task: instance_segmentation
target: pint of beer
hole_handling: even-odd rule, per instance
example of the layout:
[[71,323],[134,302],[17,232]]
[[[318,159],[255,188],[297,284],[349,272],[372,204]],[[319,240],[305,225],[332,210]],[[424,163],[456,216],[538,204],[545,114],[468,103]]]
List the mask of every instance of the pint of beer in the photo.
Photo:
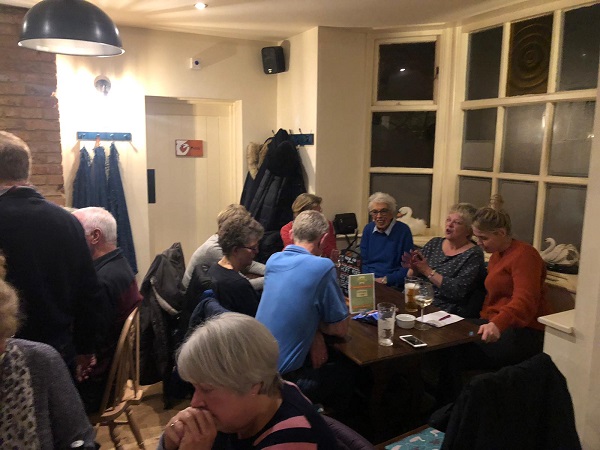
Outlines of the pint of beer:
[[418,312],[418,306],[415,300],[415,298],[419,291],[419,279],[411,277],[406,277],[404,286],[405,298],[405,310],[408,312]]

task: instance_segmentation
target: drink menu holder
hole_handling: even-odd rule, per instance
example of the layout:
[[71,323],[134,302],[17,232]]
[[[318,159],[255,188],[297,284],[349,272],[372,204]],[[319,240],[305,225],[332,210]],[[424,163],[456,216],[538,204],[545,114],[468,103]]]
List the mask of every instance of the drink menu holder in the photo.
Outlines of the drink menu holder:
[[348,288],[350,313],[356,313],[371,310],[375,308],[375,282],[374,273],[364,274],[348,275]]

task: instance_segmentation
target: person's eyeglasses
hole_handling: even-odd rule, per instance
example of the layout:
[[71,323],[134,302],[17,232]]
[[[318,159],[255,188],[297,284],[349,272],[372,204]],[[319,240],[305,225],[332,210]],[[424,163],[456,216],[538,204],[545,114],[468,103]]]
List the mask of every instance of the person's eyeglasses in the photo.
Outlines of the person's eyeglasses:
[[390,213],[390,210],[388,209],[383,209],[379,210],[372,210],[369,212],[372,217],[375,217],[379,215],[386,215]]
[[247,246],[243,246],[241,247],[252,251],[256,253],[260,252],[259,251],[259,249],[258,245],[251,247]]

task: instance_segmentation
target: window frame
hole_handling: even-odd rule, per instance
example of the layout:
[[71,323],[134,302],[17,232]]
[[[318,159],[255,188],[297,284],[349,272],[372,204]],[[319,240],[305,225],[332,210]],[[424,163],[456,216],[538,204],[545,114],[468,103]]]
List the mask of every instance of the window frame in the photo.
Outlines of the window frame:
[[[443,185],[446,175],[444,169],[445,153],[443,147],[444,137],[447,133],[451,85],[451,66],[453,29],[429,27],[415,31],[388,33],[378,33],[372,36],[373,66],[370,101],[368,131],[368,149],[367,166],[369,170],[367,182],[367,190],[371,193],[370,180],[372,174],[391,174],[428,175],[432,176],[432,185],[429,228],[437,231],[440,220],[440,206],[443,200]],[[371,160],[372,114],[378,112],[413,112],[416,111],[434,111],[436,115],[436,129],[435,134],[433,168],[387,167],[383,166],[371,167]],[[436,72],[434,79],[433,100],[393,100],[377,101],[379,58],[379,46],[389,44],[406,44],[423,42],[435,42],[436,48],[434,65]],[[402,205],[402,198],[397,198],[398,207],[411,205]]]
[[[460,61],[457,66],[456,89],[456,98],[463,101],[456,101],[456,124],[452,141],[455,145],[454,160],[456,164],[448,169],[455,174],[454,197],[458,201],[460,177],[469,177],[492,180],[492,195],[498,193],[499,180],[509,180],[537,182],[537,195],[533,236],[533,244],[537,249],[543,246],[543,230],[547,188],[549,184],[573,185],[588,188],[588,177],[557,176],[548,174],[553,128],[547,125],[543,131],[539,175],[500,172],[506,111],[506,107],[540,104],[544,105],[547,124],[554,124],[554,111],[557,103],[570,102],[596,101],[597,88],[557,92],[558,78],[560,70],[560,57],[565,13],[571,10],[594,5],[595,1],[575,5],[571,3],[560,8],[538,8],[525,16],[516,12],[512,15],[472,23],[462,27],[458,41]],[[553,25],[547,93],[506,97],[506,91],[511,24],[543,15],[553,14]],[[498,98],[471,100],[466,100],[466,82],[468,78],[469,43],[470,34],[499,26],[503,29]],[[497,108],[494,154],[492,171],[461,169],[461,163],[466,110]]]

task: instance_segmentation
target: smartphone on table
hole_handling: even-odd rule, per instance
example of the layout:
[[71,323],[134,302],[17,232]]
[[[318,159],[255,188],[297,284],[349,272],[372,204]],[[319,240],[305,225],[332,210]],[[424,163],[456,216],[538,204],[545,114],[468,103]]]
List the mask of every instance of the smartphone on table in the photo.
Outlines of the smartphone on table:
[[427,344],[413,335],[404,335],[399,337],[401,340],[416,348],[423,347],[427,346]]

